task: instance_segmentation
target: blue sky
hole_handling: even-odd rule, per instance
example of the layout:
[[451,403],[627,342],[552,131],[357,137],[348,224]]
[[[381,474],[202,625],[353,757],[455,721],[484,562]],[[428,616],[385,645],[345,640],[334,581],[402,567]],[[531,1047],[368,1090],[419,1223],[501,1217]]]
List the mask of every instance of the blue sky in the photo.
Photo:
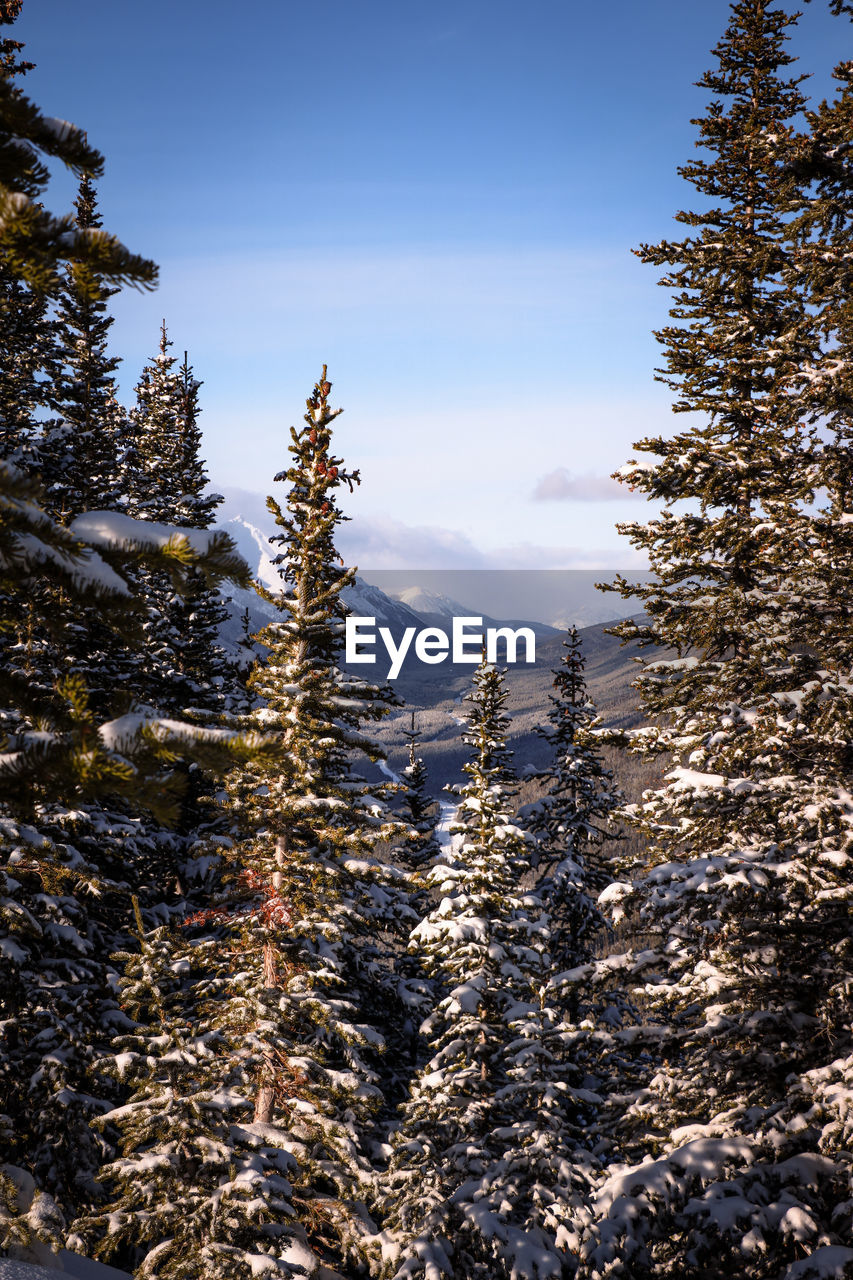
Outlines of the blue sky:
[[[728,19],[726,0],[616,0],[599,8],[577,0],[434,0],[429,6],[377,0],[300,4],[287,0],[150,0],[144,6],[111,0],[27,0],[14,32],[37,65],[28,88],[42,109],[83,126],[108,160],[99,195],[107,227],[161,264],[161,285],[152,296],[128,290],[113,301],[122,396],[126,403],[165,317],[178,354],[188,348],[202,391],[206,457],[216,487],[266,493],[286,459],[287,436],[324,361],[345,412],[339,420],[338,451],[362,471],[363,486],[348,503],[345,553],[364,567],[543,568],[633,564],[614,523],[641,515],[643,505],[615,493],[606,477],[629,457],[634,439],[671,426],[668,393],[652,381],[658,351],[650,330],[665,321],[668,297],[629,252],[636,243],[674,234],[673,213],[692,199],[675,170],[694,150],[690,117],[703,112],[706,94],[694,88]],[[831,66],[851,51],[851,29],[818,1],[807,8],[793,47],[817,97],[828,91]],[[74,192],[61,176],[50,194],[54,208],[67,204]]]

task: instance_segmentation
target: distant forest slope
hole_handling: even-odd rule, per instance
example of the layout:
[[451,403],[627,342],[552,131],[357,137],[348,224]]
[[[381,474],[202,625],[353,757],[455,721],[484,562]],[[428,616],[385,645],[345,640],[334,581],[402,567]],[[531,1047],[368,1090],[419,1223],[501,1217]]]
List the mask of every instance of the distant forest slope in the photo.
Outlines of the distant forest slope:
[[[460,722],[465,714],[464,696],[470,688],[473,666],[444,662],[431,667],[408,660],[393,686],[405,705],[381,725],[378,735],[389,753],[388,766],[398,773],[407,762],[405,732],[411,725],[412,711],[422,736],[419,751],[427,766],[432,794],[439,795],[446,784],[462,782],[461,765],[466,757]],[[612,623],[581,629],[588,690],[606,727],[630,728],[642,723],[637,692],[632,686],[637,670],[638,647],[624,644],[606,630]],[[514,722],[509,741],[520,773],[528,763],[537,767],[546,761],[547,748],[534,730],[544,720],[549,704],[553,669],[559,666],[563,653],[563,634],[536,639],[536,665],[520,663],[508,667],[509,711]],[[635,800],[645,788],[657,785],[665,769],[662,762],[648,762],[622,749],[602,748],[602,753],[628,800]],[[377,679],[386,669],[378,662],[375,667],[352,668]],[[527,783],[522,787],[522,801],[534,798],[535,784]],[[619,851],[632,852],[638,848],[638,840],[632,835]]]

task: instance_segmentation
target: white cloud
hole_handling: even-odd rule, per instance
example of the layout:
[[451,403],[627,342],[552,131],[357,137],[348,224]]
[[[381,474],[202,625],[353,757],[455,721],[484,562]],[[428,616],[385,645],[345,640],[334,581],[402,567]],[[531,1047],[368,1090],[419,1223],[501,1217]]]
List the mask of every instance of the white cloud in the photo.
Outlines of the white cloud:
[[338,538],[339,549],[347,562],[371,569],[411,568],[424,569],[474,569],[492,567],[487,556],[465,535],[458,531],[437,526],[410,526],[392,519],[361,517],[341,528]]
[[[395,569],[406,570],[442,570],[627,569],[643,568],[646,560],[626,546],[621,548],[571,545],[546,545],[522,541],[492,548],[478,546],[465,532],[438,525],[413,525],[388,517],[361,516],[341,525],[338,532],[337,543],[345,562],[368,571]],[[250,490],[226,487],[218,522],[224,524],[238,515],[267,534],[275,531],[274,519],[267,510],[264,495]]]
[[568,501],[597,502],[629,499],[635,497],[626,486],[608,476],[589,473],[578,475],[571,472],[565,467],[559,467],[540,478],[535,487],[531,496],[536,501]]
[[487,553],[488,568],[519,570],[540,570],[605,569],[619,571],[644,570],[647,566],[647,558],[627,547],[561,546],[524,543],[513,544]]

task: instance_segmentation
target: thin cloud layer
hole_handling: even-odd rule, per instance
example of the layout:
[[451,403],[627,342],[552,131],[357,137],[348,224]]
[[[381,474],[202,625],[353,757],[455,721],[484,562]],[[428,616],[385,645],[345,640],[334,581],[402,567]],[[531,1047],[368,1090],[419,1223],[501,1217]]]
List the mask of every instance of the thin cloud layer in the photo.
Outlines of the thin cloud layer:
[[648,561],[643,555],[627,545],[622,548],[572,546],[546,546],[521,541],[488,553],[488,567],[495,569],[528,570],[607,570],[632,572],[646,570]]
[[492,567],[485,556],[466,535],[454,530],[435,526],[410,526],[396,520],[361,517],[341,527],[337,538],[341,552],[347,563],[374,569],[412,568],[425,569],[476,569]]
[[363,518],[342,527],[337,540],[345,561],[371,570],[388,569],[426,570],[430,569],[503,570],[636,569],[645,567],[646,559],[627,546],[621,549],[537,544],[520,542],[493,549],[482,549],[458,531],[437,526],[410,526],[398,521]]
[[[522,541],[491,549],[483,549],[459,530],[437,525],[411,525],[394,519],[361,516],[340,526],[336,540],[345,563],[367,570],[453,570],[614,569],[635,570],[644,568],[645,559],[628,546],[619,549],[589,546],[545,545]],[[267,510],[263,494],[241,488],[226,487],[217,522],[228,529],[228,521],[240,520],[268,535],[275,530],[274,519]]]
[[534,501],[570,501],[597,502],[629,499],[635,496],[623,485],[609,477],[590,473],[575,475],[565,467],[559,467],[540,478],[535,487],[531,496]]

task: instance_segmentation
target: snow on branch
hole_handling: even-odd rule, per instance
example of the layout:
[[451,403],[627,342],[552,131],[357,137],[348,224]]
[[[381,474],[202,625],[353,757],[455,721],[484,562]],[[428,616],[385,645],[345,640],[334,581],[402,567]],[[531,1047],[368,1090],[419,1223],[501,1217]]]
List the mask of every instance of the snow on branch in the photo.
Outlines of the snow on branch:
[[161,717],[150,711],[133,711],[99,726],[99,736],[105,748],[120,754],[130,750],[146,733],[151,734],[163,745],[186,745],[192,743],[213,743],[226,744],[236,741],[240,735],[234,730],[208,727]]
[[188,568],[199,569],[205,576],[214,580],[226,579],[246,587],[251,583],[251,573],[248,565],[236,549],[235,543],[228,533],[219,529],[199,529],[139,519],[114,511],[95,511],[83,514],[71,522],[70,531],[78,539],[101,552],[106,557],[136,557],[160,562],[171,573]]
[[199,558],[220,550],[226,534],[219,530],[201,530],[139,520],[121,513],[110,511],[96,511],[83,514],[72,521],[70,529],[80,540],[91,546],[112,551],[141,551],[153,552],[169,549],[182,543]]

